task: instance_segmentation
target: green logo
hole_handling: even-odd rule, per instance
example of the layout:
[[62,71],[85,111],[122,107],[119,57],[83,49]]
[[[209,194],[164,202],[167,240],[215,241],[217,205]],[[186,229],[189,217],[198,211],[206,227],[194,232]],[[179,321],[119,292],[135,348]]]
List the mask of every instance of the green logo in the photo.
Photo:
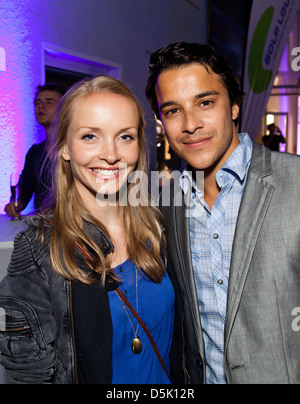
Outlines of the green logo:
[[249,55],[248,74],[250,86],[251,90],[255,93],[259,94],[265,91],[268,87],[272,79],[273,74],[272,70],[265,70],[263,67],[263,59],[265,46],[268,34],[270,28],[274,13],[274,7],[269,7],[265,12],[259,22],[254,33]]

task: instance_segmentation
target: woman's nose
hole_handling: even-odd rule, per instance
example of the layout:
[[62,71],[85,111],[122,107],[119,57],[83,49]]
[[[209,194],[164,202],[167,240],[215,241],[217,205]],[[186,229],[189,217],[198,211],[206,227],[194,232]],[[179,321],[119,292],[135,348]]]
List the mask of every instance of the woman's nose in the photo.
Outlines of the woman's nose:
[[102,145],[99,155],[99,159],[104,160],[109,164],[112,165],[117,162],[120,161],[120,158],[117,145],[116,146],[115,142],[111,142],[109,141]]

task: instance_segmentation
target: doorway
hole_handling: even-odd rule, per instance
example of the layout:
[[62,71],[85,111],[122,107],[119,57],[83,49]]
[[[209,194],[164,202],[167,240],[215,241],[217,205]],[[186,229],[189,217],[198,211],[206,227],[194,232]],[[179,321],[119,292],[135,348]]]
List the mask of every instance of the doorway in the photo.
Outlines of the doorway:
[[87,77],[91,77],[103,74],[109,76],[119,79],[121,79],[122,73],[122,66],[116,63],[73,51],[58,47],[58,46],[46,43],[43,43],[42,48],[42,76],[42,83],[50,82],[60,84],[67,88],[71,87],[75,83]]
[[263,122],[263,126],[262,139],[267,139],[268,136],[270,136],[270,127],[274,125],[275,125],[275,127],[279,129],[279,133],[277,133],[278,140],[281,135],[283,137],[284,141],[280,142],[278,141],[279,145],[279,149],[278,151],[282,152],[286,152],[288,149],[288,138],[289,140],[288,131],[288,113],[284,112],[267,112],[269,113],[265,114]]

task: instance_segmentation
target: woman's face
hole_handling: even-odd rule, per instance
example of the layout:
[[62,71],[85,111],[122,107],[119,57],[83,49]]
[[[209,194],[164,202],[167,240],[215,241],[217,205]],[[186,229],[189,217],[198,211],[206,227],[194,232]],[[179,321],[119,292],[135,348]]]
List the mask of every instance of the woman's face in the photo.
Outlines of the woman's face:
[[63,149],[62,156],[66,161],[70,161],[72,171],[77,189],[83,201],[88,201],[92,197],[96,203],[95,196],[104,196],[117,195],[122,186],[126,183],[129,175],[136,167],[139,156],[139,141],[138,137],[139,119],[136,105],[130,100],[124,96],[107,93],[94,93],[78,99],[73,105],[70,125],[68,131],[67,142]]

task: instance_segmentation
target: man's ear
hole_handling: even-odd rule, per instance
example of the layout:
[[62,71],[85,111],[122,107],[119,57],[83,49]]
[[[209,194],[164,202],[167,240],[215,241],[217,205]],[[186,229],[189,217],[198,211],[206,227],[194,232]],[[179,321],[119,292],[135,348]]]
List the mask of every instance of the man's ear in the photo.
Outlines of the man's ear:
[[238,105],[239,104],[234,103],[232,107],[232,119],[234,122],[237,118],[238,120],[240,109]]
[[69,161],[71,160],[68,146],[66,145],[64,145],[62,149],[61,155],[64,160],[68,162]]

